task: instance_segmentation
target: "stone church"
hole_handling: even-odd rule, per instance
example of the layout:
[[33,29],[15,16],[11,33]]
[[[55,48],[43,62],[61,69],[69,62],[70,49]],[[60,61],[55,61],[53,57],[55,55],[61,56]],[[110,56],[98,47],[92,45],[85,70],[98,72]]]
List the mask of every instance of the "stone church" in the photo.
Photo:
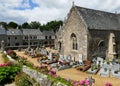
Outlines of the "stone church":
[[64,21],[63,25],[61,26],[56,34],[55,47],[59,50],[60,54],[65,55],[69,55],[76,60],[80,58],[78,57],[82,55],[82,56],[84,60],[86,59],[90,60],[95,57],[102,57],[106,59],[111,60],[115,57],[115,58],[119,56],[120,48],[120,14],[102,11],[76,6],[75,7],[74,3],[68,14],[66,19]]

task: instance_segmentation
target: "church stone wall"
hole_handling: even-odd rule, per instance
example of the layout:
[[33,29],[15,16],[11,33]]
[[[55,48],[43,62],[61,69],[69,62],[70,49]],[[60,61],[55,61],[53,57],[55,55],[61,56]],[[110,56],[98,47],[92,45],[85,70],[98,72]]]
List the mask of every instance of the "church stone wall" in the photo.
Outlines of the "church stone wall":
[[[119,52],[120,50],[120,31],[116,31],[106,30],[101,30],[91,29],[90,31],[89,29],[90,37],[89,42],[88,42],[90,46],[89,45],[88,52],[89,57],[93,56],[94,52],[95,54],[98,48],[97,47],[99,46],[96,45],[95,47],[95,43],[94,45],[93,41],[97,40],[101,41],[99,40],[103,40],[105,44],[104,46],[104,50],[98,51],[101,52],[103,51],[104,55],[106,55],[106,50],[108,50],[108,45],[109,47],[108,43],[109,45],[109,39],[110,33],[114,33],[115,35],[116,48],[116,52]],[[93,43],[95,48],[96,46],[96,50],[92,51],[91,47],[92,48],[93,48],[92,45]],[[98,43],[99,43],[99,42],[98,41]]]
[[[75,57],[76,61],[78,58],[79,54],[82,54],[83,55],[83,59],[87,59],[87,45],[88,47],[87,42],[87,33],[86,24],[85,26],[84,22],[80,16],[74,8],[72,8],[68,16],[68,18],[65,25],[64,30],[65,34],[64,32],[63,39],[64,44],[63,46],[64,50],[63,48],[64,52],[64,55],[72,55],[70,56]],[[76,35],[77,39],[78,46],[78,50],[74,50],[72,49],[72,45],[71,34],[74,33]]]

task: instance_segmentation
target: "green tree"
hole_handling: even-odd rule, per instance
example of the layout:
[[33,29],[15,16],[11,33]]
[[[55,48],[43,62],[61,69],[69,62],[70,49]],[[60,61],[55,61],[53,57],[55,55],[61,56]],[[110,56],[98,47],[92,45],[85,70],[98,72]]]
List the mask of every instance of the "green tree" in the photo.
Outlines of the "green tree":
[[54,20],[56,21],[52,21],[48,22],[45,26],[45,24],[41,26],[41,29],[44,30],[51,30],[55,31],[59,29],[60,25],[64,24],[63,23],[62,21],[58,21]]
[[7,23],[5,22],[0,22],[0,26],[1,24],[6,30],[7,28]]
[[41,24],[38,22],[36,21],[34,21],[30,23],[31,28],[33,29],[37,29],[41,27]]
[[7,26],[7,28],[17,28],[18,26],[18,24],[14,22],[9,22]]
[[25,22],[26,23],[23,23],[21,27],[25,29],[31,29],[31,25],[30,27],[29,23]]

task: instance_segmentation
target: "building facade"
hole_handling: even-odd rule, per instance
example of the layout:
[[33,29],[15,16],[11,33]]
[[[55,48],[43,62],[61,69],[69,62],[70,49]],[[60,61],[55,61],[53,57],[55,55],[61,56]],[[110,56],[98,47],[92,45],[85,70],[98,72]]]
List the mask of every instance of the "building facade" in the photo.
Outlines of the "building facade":
[[[55,33],[52,31],[44,31],[42,32],[38,29],[7,29],[7,30],[1,26],[0,29],[0,42],[2,41],[6,42],[5,43],[6,48],[17,48],[21,47],[25,48],[29,46],[28,45],[32,47],[38,47],[36,46],[40,47],[45,46],[51,47],[54,47]],[[46,39],[46,37],[47,36],[50,38]],[[49,44],[44,43],[47,41]]]
[[104,58],[109,58],[109,60],[113,59],[113,58],[118,56],[120,51],[120,21],[119,14],[112,13],[96,10],[80,7],[73,5],[69,12],[67,17],[64,21],[63,26],[61,26],[59,30],[56,34],[55,46],[62,55],[71,55],[75,60],[79,59],[79,56],[83,55],[83,59],[88,59],[90,60],[95,57],[100,56]]

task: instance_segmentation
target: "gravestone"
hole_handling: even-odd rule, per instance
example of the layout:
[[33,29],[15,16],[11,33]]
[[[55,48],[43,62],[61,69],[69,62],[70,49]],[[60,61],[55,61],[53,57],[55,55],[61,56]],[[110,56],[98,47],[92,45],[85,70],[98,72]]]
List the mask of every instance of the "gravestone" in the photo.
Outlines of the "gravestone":
[[53,53],[49,52],[48,59],[52,60],[52,54]]
[[38,47],[34,50],[36,50],[37,53],[39,51],[39,47]]
[[4,52],[5,48],[5,43],[3,39],[1,42],[1,52]]
[[78,60],[79,64],[83,64],[83,58],[82,54],[79,54]]
[[103,58],[99,57],[97,57],[97,65],[98,65],[102,66],[103,62]]

